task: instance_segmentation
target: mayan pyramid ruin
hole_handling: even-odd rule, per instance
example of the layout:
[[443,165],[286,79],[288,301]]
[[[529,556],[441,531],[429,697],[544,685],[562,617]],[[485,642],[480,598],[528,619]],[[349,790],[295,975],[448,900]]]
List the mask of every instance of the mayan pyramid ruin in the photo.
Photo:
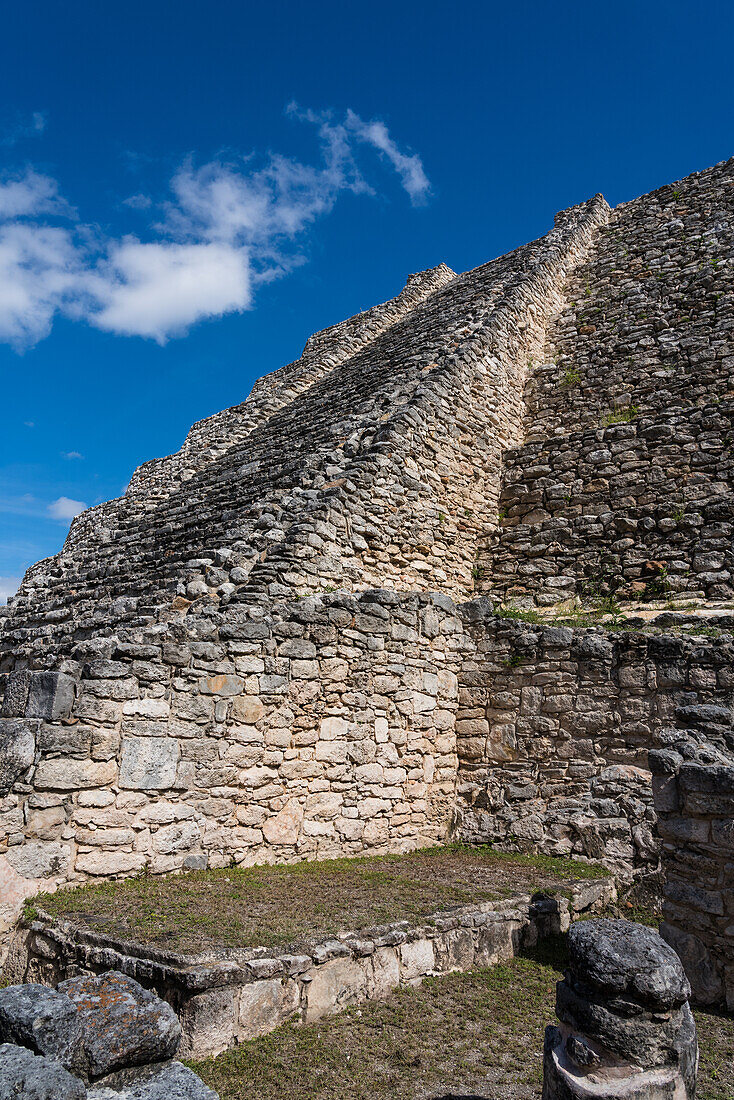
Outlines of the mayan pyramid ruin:
[[61,552],[32,566],[0,622],[0,937],[6,943],[26,896],[93,877],[407,850],[452,838],[604,861],[626,881],[665,868],[665,936],[685,960],[699,1000],[734,1005],[734,729],[734,495],[734,159],[611,209],[600,195],[561,213],[546,236],[463,275],[442,265],[409,278],[397,297],[310,337],[300,359],[259,380],[245,402],[195,424],[178,453],[140,466],[124,496],[77,516]]

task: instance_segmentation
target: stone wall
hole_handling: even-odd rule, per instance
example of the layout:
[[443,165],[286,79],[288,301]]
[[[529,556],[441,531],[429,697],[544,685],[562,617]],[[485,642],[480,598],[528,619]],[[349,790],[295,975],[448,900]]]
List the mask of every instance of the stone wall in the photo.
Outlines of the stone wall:
[[405,849],[441,841],[450,834],[609,861],[627,876],[656,864],[647,754],[664,726],[696,724],[722,748],[731,744],[732,636],[629,635],[509,622],[473,599],[478,588],[547,605],[593,585],[595,593],[682,590],[719,600],[731,594],[731,376],[734,305],[730,264],[734,161],[611,211],[600,196],[562,213],[548,235],[461,276],[442,265],[412,278],[398,298],[312,337],[299,361],[258,382],[246,403],[197,424],[178,454],[140,467],[125,496],[77,517],[61,554],[33,566],[0,623],[0,923],[11,926],[23,896],[91,876]]
[[288,861],[381,850],[403,851],[445,839],[453,803],[456,774],[454,716],[457,695],[456,658],[463,634],[452,603],[446,598],[373,591],[356,595],[336,594],[230,613],[189,614],[162,630],[110,640],[105,653],[85,662],[78,682],[63,673],[17,671],[8,676],[0,747],[2,851],[0,869],[7,905],[45,885],[93,876],[241,863]]
[[464,612],[475,648],[464,655],[459,673],[457,831],[463,839],[604,861],[624,877],[655,869],[659,859],[647,751],[656,745],[662,728],[696,725],[723,747],[734,747],[732,724],[734,641],[729,633],[714,637],[558,627],[497,618],[482,600],[465,607]]
[[573,598],[614,594],[621,599],[684,595],[688,598],[730,599],[734,593],[734,502],[733,401],[717,401],[701,407],[639,418],[634,421],[531,443],[505,456],[505,478],[500,502],[501,524],[493,555],[493,590],[507,600],[532,595],[537,604],[546,606]]
[[666,590],[725,600],[732,596],[731,546],[733,513],[731,396],[734,365],[734,163],[733,159],[618,207],[598,233],[585,261],[572,271],[566,287],[566,305],[548,327],[546,345],[528,380],[525,442],[507,455],[499,512],[479,554],[483,589],[506,598],[526,597],[544,606],[574,597],[616,592],[626,597],[659,591],[661,568]]
[[696,1002],[724,1006],[734,1012],[734,798],[734,754],[722,752],[694,732],[670,731],[663,739],[663,747],[650,754],[663,864],[666,878],[664,890],[662,935],[674,948],[684,963]]

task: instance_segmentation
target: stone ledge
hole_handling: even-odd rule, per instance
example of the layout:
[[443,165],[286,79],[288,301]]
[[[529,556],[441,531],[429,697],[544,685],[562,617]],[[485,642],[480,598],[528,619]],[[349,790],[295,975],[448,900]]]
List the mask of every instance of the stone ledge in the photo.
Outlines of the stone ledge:
[[313,937],[277,948],[215,949],[195,956],[166,952],[144,944],[110,939],[39,912],[39,918],[16,933],[3,976],[14,982],[36,981],[50,986],[68,977],[114,969],[135,979],[170,1002],[180,1017],[184,1035],[178,1054],[182,1057],[213,1057],[234,1044],[266,1033],[285,1022],[311,1022],[359,1001],[383,998],[399,984],[414,984],[429,976],[503,962],[547,935],[566,930],[577,915],[600,909],[616,895],[614,878],[566,883],[570,898],[550,894],[524,895],[440,911],[412,926],[407,920],[327,937]]

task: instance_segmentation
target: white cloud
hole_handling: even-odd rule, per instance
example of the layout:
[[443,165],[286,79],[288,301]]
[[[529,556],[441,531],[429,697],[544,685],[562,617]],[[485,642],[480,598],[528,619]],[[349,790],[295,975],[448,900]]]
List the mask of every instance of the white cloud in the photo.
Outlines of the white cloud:
[[23,578],[15,576],[0,576],[0,606],[5,605],[8,599],[15,594]]
[[0,340],[12,344],[19,350],[36,342],[48,334],[55,314],[62,309],[69,297],[79,294],[81,265],[80,257],[68,229],[21,222],[11,222],[0,226]]
[[0,219],[6,219],[31,216],[42,214],[60,214],[65,216],[71,213],[66,203],[59,196],[57,182],[50,177],[34,172],[31,168],[20,174],[7,177],[4,181],[0,181]]
[[88,504],[62,496],[48,505],[48,513],[55,519],[62,521],[69,521],[87,509]]
[[83,455],[77,451],[73,450],[68,452],[62,452],[62,457],[68,460],[79,460],[83,459]]
[[[296,241],[316,220],[331,211],[341,193],[374,195],[356,155],[360,147],[372,147],[397,174],[413,205],[425,201],[430,187],[419,156],[402,151],[381,121],[365,122],[351,110],[340,121],[330,112],[303,111],[291,104],[288,113],[317,127],[321,159],[314,165],[273,153],[258,161],[252,156],[195,166],[191,159],[178,168],[171,181],[172,200],[162,205],[162,219],[151,227],[152,241],[135,237],[104,241],[93,228],[69,223],[75,213],[61,198],[55,180],[30,170],[0,182],[0,339],[21,350],[47,335],[58,312],[117,334],[146,337],[162,343],[201,320],[251,308],[254,284],[281,276],[304,259]],[[137,194],[124,201],[133,209],[144,210],[153,204],[147,195]],[[62,225],[40,221],[40,217],[65,219]],[[39,115],[38,125],[42,130],[45,120]]]
[[120,334],[150,337],[162,343],[171,335],[185,331],[188,326],[201,319],[247,308],[250,302],[250,284],[247,253],[223,244],[199,244],[143,243],[131,239],[113,249],[107,262],[90,281],[90,288],[102,307],[89,318],[97,327]]
[[347,126],[363,141],[383,153],[401,178],[402,184],[415,206],[426,202],[430,191],[430,185],[420,157],[416,154],[404,154],[390,136],[387,128],[383,122],[377,121],[366,123],[350,109],[347,113]]

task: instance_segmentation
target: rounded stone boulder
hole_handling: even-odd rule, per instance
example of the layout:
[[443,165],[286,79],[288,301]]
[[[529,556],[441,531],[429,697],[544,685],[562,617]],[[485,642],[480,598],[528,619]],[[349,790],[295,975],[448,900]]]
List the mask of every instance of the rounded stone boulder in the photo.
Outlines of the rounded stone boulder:
[[624,920],[599,919],[575,923],[569,933],[568,941],[571,972],[575,978],[592,987],[606,998],[627,997],[651,1009],[665,1010],[682,1005],[690,996],[690,986],[679,957],[656,931]]
[[84,976],[70,979],[59,984],[58,991],[66,995],[77,1008],[82,1031],[84,1052],[88,1075],[91,1079],[100,1078],[121,1068],[165,1061],[175,1055],[181,1036],[181,1026],[173,1009],[156,995],[122,973],[110,971],[100,976]]
[[54,1100],[85,1100],[86,1092],[84,1084],[58,1063],[47,1057],[38,1055],[22,1046],[2,1044],[0,1048],[0,1100]]
[[76,1005],[65,995],[43,985],[31,984],[9,986],[0,990],[0,1043],[11,1043],[27,1048],[37,1054],[48,1056],[73,1072],[79,1069],[82,1061],[80,1021]]

